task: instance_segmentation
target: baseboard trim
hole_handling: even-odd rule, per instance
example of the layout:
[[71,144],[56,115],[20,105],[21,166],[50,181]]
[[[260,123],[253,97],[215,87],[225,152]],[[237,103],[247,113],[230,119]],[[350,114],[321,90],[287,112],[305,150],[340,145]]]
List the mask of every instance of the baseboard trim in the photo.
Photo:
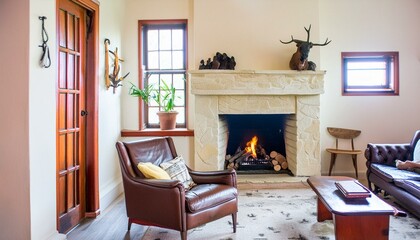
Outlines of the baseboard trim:
[[104,210],[105,209],[111,205],[111,203],[115,201],[123,192],[124,191],[122,181],[118,181],[120,182],[112,182],[99,191],[101,192],[100,202],[100,209]]
[[61,234],[57,232],[56,231],[53,235],[46,239],[49,240],[67,240],[67,236],[65,234]]

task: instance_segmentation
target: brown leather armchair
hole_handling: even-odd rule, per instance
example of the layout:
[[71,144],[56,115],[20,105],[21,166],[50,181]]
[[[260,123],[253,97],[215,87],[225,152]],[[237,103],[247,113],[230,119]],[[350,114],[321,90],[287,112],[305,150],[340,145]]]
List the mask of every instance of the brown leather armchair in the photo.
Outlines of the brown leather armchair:
[[150,162],[156,165],[174,159],[177,155],[172,138],[168,137],[159,137],[149,139],[127,142],[117,142],[116,146],[119,156],[125,195],[126,208],[128,219],[128,230],[130,230],[132,223],[151,226],[155,226],[172,229],[180,231],[182,240],[186,240],[188,230],[228,215],[232,215],[233,228],[233,232],[236,232],[236,227],[238,206],[236,174],[234,170],[215,171],[201,172],[188,169],[193,180],[197,185],[187,191],[179,180],[166,180],[148,179],[138,170],[137,165],[140,162]]

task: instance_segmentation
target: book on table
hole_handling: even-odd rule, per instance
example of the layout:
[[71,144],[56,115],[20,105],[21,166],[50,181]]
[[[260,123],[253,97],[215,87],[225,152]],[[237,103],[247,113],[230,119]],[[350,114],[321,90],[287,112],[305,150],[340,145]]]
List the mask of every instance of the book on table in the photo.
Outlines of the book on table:
[[371,192],[359,182],[354,180],[346,180],[344,181],[336,181],[335,184],[338,190],[340,190],[346,198],[366,198],[371,196]]

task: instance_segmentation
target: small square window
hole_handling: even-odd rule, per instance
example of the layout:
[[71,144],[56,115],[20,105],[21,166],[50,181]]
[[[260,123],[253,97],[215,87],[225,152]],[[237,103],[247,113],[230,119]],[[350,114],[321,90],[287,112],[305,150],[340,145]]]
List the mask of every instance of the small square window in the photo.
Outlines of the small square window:
[[346,96],[359,95],[363,96],[374,95],[399,95],[398,52],[342,52],[342,94]]

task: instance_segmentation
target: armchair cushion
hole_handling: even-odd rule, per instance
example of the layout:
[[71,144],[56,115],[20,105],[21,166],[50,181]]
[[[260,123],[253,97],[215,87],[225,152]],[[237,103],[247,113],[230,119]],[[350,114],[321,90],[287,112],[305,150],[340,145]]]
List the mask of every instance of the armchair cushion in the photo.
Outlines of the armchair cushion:
[[167,172],[158,166],[155,165],[149,162],[145,163],[141,163],[141,161],[137,166],[138,168],[145,177],[151,179],[167,179],[167,180],[171,179]]
[[160,164],[160,167],[167,172],[171,179],[179,180],[183,185],[185,189],[189,189],[195,185],[190,175],[182,157],[181,156],[177,156],[176,158],[170,161],[164,162]]
[[201,211],[213,207],[237,198],[237,188],[228,185],[218,184],[201,184],[193,187],[190,191],[186,192],[185,196],[186,204],[186,208],[189,212],[193,213],[199,211]]
[[387,182],[393,182],[393,181],[398,179],[405,180],[413,180],[420,181],[420,174],[415,173],[415,172],[404,170],[400,170],[395,167],[382,164],[375,163],[371,165],[371,171],[382,179]]

